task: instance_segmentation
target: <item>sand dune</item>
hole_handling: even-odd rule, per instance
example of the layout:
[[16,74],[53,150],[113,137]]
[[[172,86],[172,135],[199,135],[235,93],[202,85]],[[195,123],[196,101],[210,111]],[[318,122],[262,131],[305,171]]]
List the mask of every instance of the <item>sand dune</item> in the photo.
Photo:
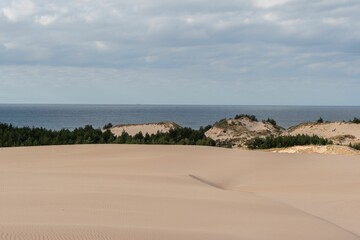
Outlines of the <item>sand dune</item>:
[[318,146],[314,145],[311,145],[307,146],[297,146],[286,148],[281,148],[269,149],[268,151],[272,152],[287,153],[308,153],[315,154],[313,153],[322,154],[328,154],[349,155],[360,155],[360,151],[347,146],[332,145]]
[[299,125],[292,127],[288,129],[288,134],[293,135],[302,134],[311,135],[315,135],[332,140],[334,143],[344,145],[349,145],[350,143],[355,144],[360,143],[360,124],[351,123],[345,122],[336,122],[316,123],[312,123],[303,123]]
[[360,239],[360,160],[359,156],[344,156],[284,154],[203,147],[115,145],[93,145],[89,146],[61,146],[0,149],[0,239],[91,239],[161,239],[223,239],[277,239],[295,240],[299,239],[334,240]]
[[243,117],[236,119],[224,119],[214,124],[215,125],[204,134],[215,141],[216,141],[218,146],[230,146],[237,148],[246,148],[247,142],[252,139],[257,137],[278,136],[284,133],[285,129],[275,126],[271,123],[266,121],[254,121],[247,117]]
[[169,130],[177,126],[175,123],[169,122],[164,122],[160,123],[153,123],[135,124],[131,124],[117,125],[111,128],[110,131],[116,136],[120,136],[123,132],[124,131],[128,133],[129,135],[133,136],[141,132],[145,135],[147,132],[150,136],[152,134],[156,134],[157,132],[161,132],[165,133],[170,131]]

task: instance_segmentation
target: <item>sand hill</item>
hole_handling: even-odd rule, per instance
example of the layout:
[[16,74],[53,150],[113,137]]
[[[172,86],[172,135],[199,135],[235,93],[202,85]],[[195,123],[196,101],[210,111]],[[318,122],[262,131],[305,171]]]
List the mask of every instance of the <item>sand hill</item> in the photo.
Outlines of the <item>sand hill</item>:
[[323,154],[344,155],[360,155],[360,151],[351,148],[347,146],[329,145],[325,145],[327,146],[297,146],[286,148],[272,149],[268,150],[272,152],[285,153],[308,153],[306,154],[312,153]]
[[288,154],[283,154],[205,147],[125,145],[84,145],[82,146],[59,146],[0,149],[0,240],[18,239],[35,240],[41,239],[134,240],[196,240],[237,240],[241,239],[264,240],[290,239],[295,240],[360,240],[360,174],[360,162],[358,156],[347,156]]
[[115,136],[120,136],[124,130],[126,132],[130,135],[133,136],[138,133],[141,132],[145,135],[146,133],[150,134],[148,135],[155,134],[159,131],[164,133],[169,131],[169,130],[173,128],[178,127],[178,125],[172,122],[163,122],[159,123],[155,123],[135,124],[129,124],[117,125],[109,129]]
[[213,127],[206,132],[206,136],[216,141],[219,146],[226,146],[228,145],[234,147],[246,147],[246,143],[251,139],[258,137],[274,136],[278,136],[285,132],[285,129],[274,125],[272,123],[265,121],[256,121],[249,118],[245,116],[237,119],[234,118],[221,120],[217,123],[215,123]]
[[337,122],[315,123],[308,122],[297,125],[286,130],[267,121],[257,121],[248,117],[244,116],[237,119],[225,119],[215,123],[211,129],[206,132],[206,135],[216,141],[218,146],[225,146],[239,148],[245,148],[248,141],[256,137],[279,136],[304,134],[305,135],[316,135],[333,141],[334,144],[341,145],[345,145],[344,147],[336,146],[300,146],[284,149],[272,149],[271,151],[277,152],[296,153],[313,153],[336,154],[359,154],[359,151],[347,147],[350,143],[355,144],[360,143],[360,124],[344,122]]
[[345,122],[338,122],[318,123],[314,123],[308,122],[310,123],[303,123],[288,129],[287,133],[291,135],[303,134],[310,135],[315,135],[332,140],[336,144],[347,145],[351,144],[360,143],[360,124],[351,123]]

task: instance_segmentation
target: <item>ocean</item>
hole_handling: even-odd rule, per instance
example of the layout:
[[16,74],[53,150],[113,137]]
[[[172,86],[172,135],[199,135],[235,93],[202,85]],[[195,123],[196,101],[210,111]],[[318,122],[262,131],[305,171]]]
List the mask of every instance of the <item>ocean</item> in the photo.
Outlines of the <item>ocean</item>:
[[221,119],[226,118],[233,117],[237,114],[247,114],[256,115],[259,120],[270,118],[276,120],[278,124],[286,128],[302,122],[311,121],[315,121],[321,117],[325,120],[334,121],[350,120],[356,117],[360,118],[360,106],[252,106],[222,106],[206,105],[202,106],[198,105],[64,105],[60,104],[56,105],[8,104],[0,104],[0,122],[10,124],[21,127],[26,126],[42,127],[57,130],[65,128],[72,129],[90,124],[96,127],[101,127],[110,122],[114,124],[141,123],[169,121],[173,121],[182,126],[197,129],[201,126],[212,124]]

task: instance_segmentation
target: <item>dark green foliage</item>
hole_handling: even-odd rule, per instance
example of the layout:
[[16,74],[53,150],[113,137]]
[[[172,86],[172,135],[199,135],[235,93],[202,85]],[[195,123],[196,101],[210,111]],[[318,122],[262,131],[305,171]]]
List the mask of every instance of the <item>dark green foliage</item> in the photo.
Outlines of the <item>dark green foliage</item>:
[[204,133],[212,128],[212,125],[207,125],[209,126],[201,127],[200,126],[200,131],[203,131]]
[[113,124],[111,123],[106,124],[103,128],[103,129],[107,130],[105,129],[109,129],[113,127]]
[[227,128],[228,126],[228,124],[227,119],[222,119],[220,120],[213,125],[216,126],[220,128]]
[[172,129],[167,133],[163,133],[159,132],[151,135],[147,134],[145,136],[140,132],[132,137],[124,131],[121,136],[117,138],[117,143],[136,144],[160,144],[183,145],[200,145],[215,146],[215,142],[209,138],[205,137],[205,132],[210,128],[208,127],[202,128],[201,126],[199,130],[194,130],[190,128],[176,128]]
[[255,115],[240,114],[238,115],[237,116],[236,114],[235,119],[245,118],[244,117],[249,119],[253,121],[256,121],[257,123],[258,120]]
[[360,143],[358,144],[354,144],[354,145],[350,143],[349,146],[350,147],[357,150],[360,150]]
[[351,123],[360,124],[360,118],[358,118],[354,117],[354,119],[349,121]]
[[251,149],[261,149],[282,148],[295,146],[316,145],[325,145],[332,144],[332,141],[325,139],[315,135],[311,136],[307,135],[297,135],[295,136],[282,136],[276,137],[256,138],[251,140],[248,144],[248,148]]
[[322,117],[320,117],[317,121],[317,123],[324,123],[324,121]]
[[265,121],[268,122],[274,126],[275,128],[277,126],[277,122],[273,119],[269,118]]
[[94,129],[92,126],[88,125],[82,128],[77,128],[72,131],[64,129],[63,130],[55,131],[42,128],[37,128],[23,127],[19,128],[6,124],[0,124],[0,147],[30,146],[51,145],[91,144],[108,144],[112,143],[121,144],[170,144],[193,145],[202,145],[215,146],[215,142],[205,136],[205,133],[210,127],[202,128],[202,127],[198,130],[194,130],[190,128],[177,128],[173,129],[168,133],[159,133],[150,135],[141,133],[131,136],[124,131],[121,136],[115,137],[109,130],[103,131],[100,129]]

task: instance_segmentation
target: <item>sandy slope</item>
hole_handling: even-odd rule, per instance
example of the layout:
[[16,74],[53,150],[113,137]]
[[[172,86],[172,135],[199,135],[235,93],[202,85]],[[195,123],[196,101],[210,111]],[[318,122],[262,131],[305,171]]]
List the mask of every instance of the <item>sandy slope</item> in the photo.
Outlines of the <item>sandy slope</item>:
[[214,124],[214,126],[205,133],[206,136],[216,141],[218,146],[228,146],[229,144],[234,147],[240,147],[244,148],[249,140],[258,137],[274,136],[278,136],[286,131],[284,128],[273,126],[270,122],[264,121],[254,121],[246,117],[242,117],[238,119],[224,119],[219,122]]
[[296,146],[287,148],[283,148],[269,149],[268,151],[272,152],[287,153],[309,153],[314,154],[312,153],[323,154],[330,154],[351,155],[359,155],[360,157],[360,151],[354,149],[347,146],[332,145],[320,146],[310,145],[308,146]]
[[124,130],[126,132],[130,135],[133,136],[140,132],[141,132],[145,135],[147,133],[151,135],[151,134],[155,134],[159,131],[160,132],[170,132],[168,131],[176,126],[176,124],[171,122],[166,122],[162,123],[155,123],[135,124],[130,124],[118,125],[111,128],[110,131],[116,136],[120,136]]
[[292,127],[288,129],[288,134],[293,135],[302,134],[311,135],[315,135],[329,139],[331,139],[334,143],[338,144],[347,145],[351,143],[353,144],[360,143],[360,124],[351,123],[343,122],[330,122],[328,123],[303,123],[299,125]]
[[219,240],[234,239],[301,240],[305,239],[334,240],[360,239],[360,156],[336,156],[268,153],[203,147],[163,146],[93,145],[91,146],[67,146],[0,149],[0,239],[155,239],[213,239]]

